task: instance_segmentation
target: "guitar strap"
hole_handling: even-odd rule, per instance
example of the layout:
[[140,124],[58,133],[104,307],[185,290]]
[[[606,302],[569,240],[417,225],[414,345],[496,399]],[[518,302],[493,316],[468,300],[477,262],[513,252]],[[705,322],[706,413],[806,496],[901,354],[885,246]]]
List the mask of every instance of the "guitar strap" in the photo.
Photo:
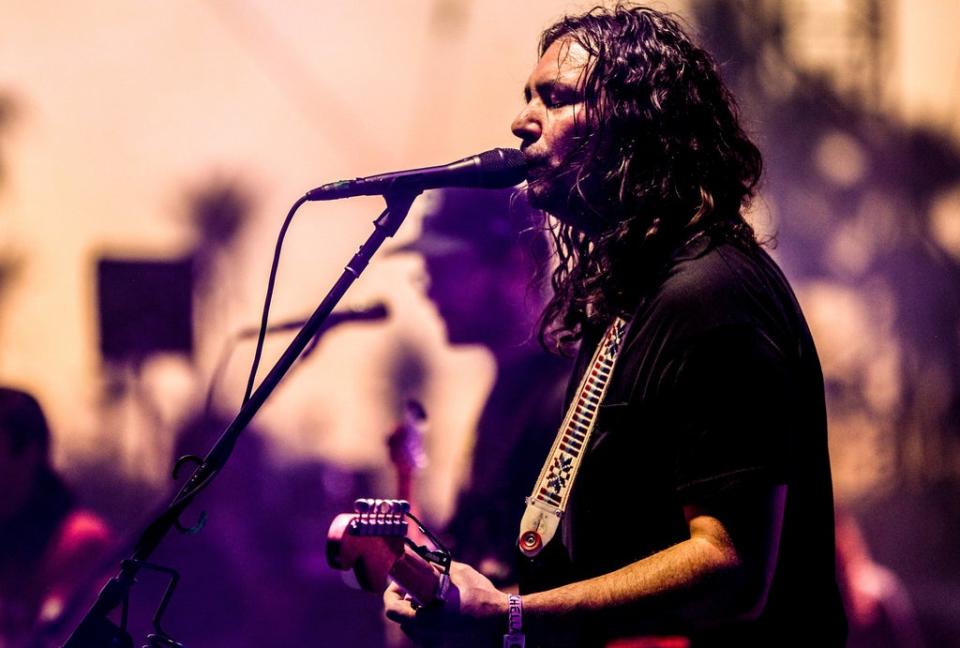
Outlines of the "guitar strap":
[[621,348],[627,321],[618,317],[610,325],[598,345],[562,422],[555,440],[532,493],[526,500],[527,505],[521,521],[518,542],[519,549],[526,557],[534,557],[551,541],[556,532],[580,465],[583,454],[595,425],[600,405],[604,397]]

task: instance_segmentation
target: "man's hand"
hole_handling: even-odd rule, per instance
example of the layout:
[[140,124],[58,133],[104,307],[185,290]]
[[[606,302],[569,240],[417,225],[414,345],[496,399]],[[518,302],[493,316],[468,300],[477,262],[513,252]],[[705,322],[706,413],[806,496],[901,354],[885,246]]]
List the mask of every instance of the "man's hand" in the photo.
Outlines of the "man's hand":
[[505,633],[507,622],[507,594],[497,590],[487,578],[465,563],[452,562],[450,573],[450,584],[442,603],[438,602],[424,607],[417,606],[397,584],[391,583],[384,593],[385,616],[390,620],[399,623],[404,632],[420,646],[455,646],[460,647],[497,645],[501,636]]

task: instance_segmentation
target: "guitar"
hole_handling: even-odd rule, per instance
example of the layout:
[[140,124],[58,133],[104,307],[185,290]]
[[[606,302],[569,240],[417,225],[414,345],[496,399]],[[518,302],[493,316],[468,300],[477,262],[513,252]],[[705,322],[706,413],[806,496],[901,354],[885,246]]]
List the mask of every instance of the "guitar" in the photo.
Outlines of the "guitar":
[[[367,591],[382,594],[390,579],[394,581],[421,605],[442,601],[449,585],[448,577],[431,564],[408,548],[405,541],[407,530],[406,514],[409,510],[409,503],[402,500],[361,499],[355,502],[355,513],[338,515],[330,526],[327,543],[327,555],[329,566],[343,571],[352,570],[360,586]],[[689,639],[677,636],[647,636],[612,639],[605,644],[606,648],[690,648]]]
[[360,499],[355,502],[355,512],[351,514],[339,514],[329,528],[326,549],[328,564],[337,570],[352,571],[362,589],[381,594],[390,580],[394,581],[420,605],[428,605],[443,598],[449,583],[448,577],[409,547],[406,539],[408,528],[406,518],[410,504],[404,500]]
[[[326,547],[328,565],[342,571],[352,570],[356,580],[362,589],[379,594],[385,590],[390,580],[394,581],[422,606],[442,600],[449,585],[448,577],[408,547],[408,525],[406,518],[411,508],[409,501],[415,472],[425,464],[422,441],[426,417],[421,406],[415,401],[408,401],[402,421],[388,439],[389,455],[397,473],[398,500],[366,499],[355,500],[355,513],[338,515],[330,525]],[[615,639],[606,644],[606,648],[689,648],[689,641],[682,637],[636,637]],[[413,529],[414,538],[423,542],[426,536]]]

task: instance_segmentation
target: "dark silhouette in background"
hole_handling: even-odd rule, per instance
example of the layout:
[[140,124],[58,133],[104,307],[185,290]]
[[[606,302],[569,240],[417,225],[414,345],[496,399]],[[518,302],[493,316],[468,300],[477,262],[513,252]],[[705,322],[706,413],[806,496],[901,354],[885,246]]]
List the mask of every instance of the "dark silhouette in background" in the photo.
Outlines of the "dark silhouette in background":
[[476,427],[470,474],[457,499],[454,516],[445,530],[456,559],[474,564],[498,584],[515,583],[513,552],[517,521],[561,420],[564,391],[569,371],[568,363],[543,351],[532,332],[546,297],[537,279],[549,254],[549,245],[538,219],[522,199],[508,191],[449,190],[442,192],[439,207],[424,218],[422,237],[400,249],[422,253],[428,277],[427,295],[445,322],[450,345],[477,344],[489,349],[496,363],[496,379]]
[[[379,600],[367,593],[346,588],[339,574],[326,567],[325,547],[328,524],[335,515],[352,507],[353,499],[374,492],[373,474],[347,471],[315,461],[285,462],[282,467],[273,461],[271,443],[256,425],[245,431],[225,469],[185,512],[180,521],[186,526],[196,525],[202,516],[206,519],[198,533],[184,534],[171,531],[151,557],[151,563],[178,571],[181,578],[161,621],[163,630],[187,648],[260,648],[266,646],[311,647],[333,645],[382,646]],[[131,591],[128,630],[138,647],[155,630],[151,622],[168,582],[167,576],[144,568]],[[224,415],[198,413],[179,427],[174,456],[206,453],[230,422]],[[103,570],[109,576],[117,572],[120,558],[129,554],[129,546],[114,554]],[[163,502],[169,502],[178,486],[172,482]],[[180,474],[181,482],[191,472],[188,465]]]
[[[15,101],[9,94],[0,94],[0,134],[1,136],[15,115]],[[0,187],[4,184],[6,173],[6,163],[4,151],[0,148]]]
[[45,417],[37,401],[29,393],[0,386],[0,644],[6,648],[46,645],[46,636],[53,642],[62,631],[61,624],[70,620],[78,607],[102,585],[97,577],[108,575],[102,563],[113,542],[111,533],[99,516],[76,505],[69,489],[50,464],[50,434]]
[[857,522],[853,517],[840,512],[837,516],[837,565],[838,579],[850,629],[846,648],[921,648],[924,644],[912,604],[902,583],[895,573],[874,561]]
[[[0,92],[0,191],[4,188],[7,173],[6,152],[4,148],[4,137],[10,125],[14,121],[17,111],[17,103],[13,96]],[[21,259],[15,254],[6,252],[0,256],[0,306],[1,308],[8,288],[16,278],[17,272],[21,267]]]

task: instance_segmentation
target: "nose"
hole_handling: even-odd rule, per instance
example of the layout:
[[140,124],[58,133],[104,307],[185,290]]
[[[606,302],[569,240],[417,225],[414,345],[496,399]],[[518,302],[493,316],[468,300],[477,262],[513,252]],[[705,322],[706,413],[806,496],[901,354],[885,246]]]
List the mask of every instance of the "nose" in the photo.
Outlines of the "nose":
[[522,140],[523,144],[529,144],[539,139],[542,132],[542,127],[538,118],[530,103],[524,107],[511,124],[511,129],[514,135]]

